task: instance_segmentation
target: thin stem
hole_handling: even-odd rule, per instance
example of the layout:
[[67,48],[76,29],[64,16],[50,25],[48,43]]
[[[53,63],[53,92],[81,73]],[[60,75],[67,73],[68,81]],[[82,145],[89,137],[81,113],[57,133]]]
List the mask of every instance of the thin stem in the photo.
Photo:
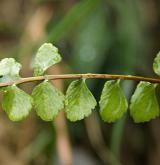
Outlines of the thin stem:
[[22,78],[13,82],[4,82],[0,83],[0,87],[3,87],[8,86],[14,84],[18,85],[19,84],[31,82],[45,80],[45,79],[49,80],[64,79],[71,79],[84,78],[89,79],[87,78],[94,79],[119,79],[128,80],[141,81],[145,81],[153,83],[160,83],[160,79],[156,78],[145,77],[139,76],[125,75],[109,74],[99,74],[87,73],[85,74],[68,74],[54,75],[50,75],[40,76],[32,77]]

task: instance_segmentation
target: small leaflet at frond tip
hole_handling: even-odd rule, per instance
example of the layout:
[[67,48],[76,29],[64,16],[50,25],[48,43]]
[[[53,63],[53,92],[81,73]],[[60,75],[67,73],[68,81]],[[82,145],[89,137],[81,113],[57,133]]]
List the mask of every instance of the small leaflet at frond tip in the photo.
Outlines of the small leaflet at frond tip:
[[34,60],[33,69],[34,67],[34,75],[37,76],[43,75],[46,70],[53,65],[60,62],[61,61],[61,57],[59,53],[58,54],[58,49],[50,43],[44,43],[38,50],[38,51]]

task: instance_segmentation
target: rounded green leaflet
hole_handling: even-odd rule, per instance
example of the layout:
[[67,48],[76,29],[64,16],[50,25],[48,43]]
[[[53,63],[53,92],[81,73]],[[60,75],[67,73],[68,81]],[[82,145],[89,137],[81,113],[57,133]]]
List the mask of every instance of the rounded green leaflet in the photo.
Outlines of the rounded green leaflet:
[[4,94],[2,102],[2,106],[4,110],[8,115],[9,119],[13,121],[20,121],[28,116],[30,111],[31,111],[33,103],[32,97],[16,86],[14,85],[10,86],[9,86],[4,89]]
[[152,119],[159,116],[159,108],[158,101],[157,101],[155,89],[157,85],[156,84],[152,84],[148,82],[140,82],[137,87],[131,99],[130,110],[130,114],[133,118],[133,120],[137,123],[150,121]]
[[83,119],[84,117],[88,117],[92,112],[92,109],[94,109],[97,103],[94,97],[86,85],[85,80],[83,79],[79,80],[76,80],[71,83],[68,88],[66,93],[65,102],[65,110],[67,117],[70,121],[77,121]]
[[20,63],[16,62],[14,58],[5,58],[1,60],[0,63],[0,76],[3,76],[0,78],[0,82],[3,82],[16,80],[20,78],[19,72],[20,72],[21,67],[22,67]]
[[124,94],[120,86],[120,81],[115,80],[111,80],[106,82],[102,91],[101,97],[99,102],[100,108],[100,115],[103,121],[108,122],[114,122],[122,117],[127,110],[128,106],[128,104]]
[[39,85],[35,87],[32,93],[32,96],[34,101],[34,105],[36,112],[38,116],[45,121],[51,121],[57,116],[58,112],[64,108],[64,95],[58,90],[50,83],[46,81],[41,82]]
[[33,69],[34,67],[34,75],[37,76],[43,75],[46,70],[53,65],[60,62],[61,61],[61,57],[59,53],[58,52],[58,48],[57,48],[50,43],[44,43],[38,50],[38,51],[34,60]]
[[160,76],[160,52],[159,52],[154,60],[153,67],[154,72],[158,75]]

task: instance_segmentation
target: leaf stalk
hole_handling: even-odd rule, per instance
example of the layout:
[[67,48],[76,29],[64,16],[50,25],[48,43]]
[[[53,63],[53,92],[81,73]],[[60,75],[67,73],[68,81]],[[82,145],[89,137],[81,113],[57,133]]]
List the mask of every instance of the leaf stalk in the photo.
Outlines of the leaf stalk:
[[140,76],[128,75],[112,74],[101,74],[91,73],[87,73],[85,74],[67,74],[51,75],[39,76],[31,77],[21,78],[18,80],[10,82],[2,82],[0,83],[0,87],[4,87],[15,84],[16,85],[37,81],[48,80],[67,79],[77,79],[81,78],[88,79],[118,79],[127,80],[140,81],[144,81],[152,83],[160,83],[160,79],[158,78],[144,77]]

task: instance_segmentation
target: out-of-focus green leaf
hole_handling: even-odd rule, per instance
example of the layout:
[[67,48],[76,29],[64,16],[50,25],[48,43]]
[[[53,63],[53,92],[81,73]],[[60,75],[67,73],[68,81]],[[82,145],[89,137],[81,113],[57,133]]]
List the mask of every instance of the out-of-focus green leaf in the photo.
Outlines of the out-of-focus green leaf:
[[61,61],[61,57],[59,53],[58,54],[58,49],[50,43],[46,43],[42,45],[39,49],[36,55],[33,66],[34,70],[34,75],[36,76],[43,75],[46,70],[53,65],[60,62]]
[[37,159],[38,156],[42,153],[47,150],[49,146],[53,146],[53,141],[56,141],[52,139],[54,139],[54,138],[52,134],[53,128],[51,131],[47,126],[47,129],[40,131],[38,135],[33,139],[29,145],[25,148],[24,149],[21,153],[21,155],[25,155],[25,157],[27,161],[31,161]]
[[127,111],[128,105],[127,101],[123,92],[120,86],[119,81],[113,80],[109,81],[107,81],[104,86],[101,97],[99,104],[100,104],[100,114],[102,119],[106,122],[113,122],[121,118],[126,111]]
[[15,59],[11,58],[4,58],[4,59],[0,61],[0,76],[3,76],[0,78],[0,82],[11,81],[16,80],[20,78],[19,73],[19,72],[21,68],[22,67],[20,63],[16,62]]
[[48,36],[47,41],[49,42],[53,42],[57,41],[63,36],[71,29],[76,27],[77,23],[80,23],[82,18],[83,18],[95,8],[97,4],[101,2],[100,0],[85,0],[81,1],[74,6],[70,10],[62,20],[56,25]]
[[130,113],[136,123],[145,122],[149,121],[154,118],[159,116],[159,106],[157,100],[155,91],[156,85],[148,82],[140,82],[137,87],[131,99],[130,109]]
[[160,76],[160,52],[159,52],[154,60],[153,67],[155,73]]
[[83,20],[80,25],[81,26],[76,29],[76,33],[73,45],[73,51],[71,61],[73,68],[76,72],[81,72],[85,73],[86,71],[89,72],[98,72],[102,66],[101,66],[108,55],[107,52],[111,43],[111,34],[110,25],[107,25],[108,17],[106,17],[107,13],[104,7],[100,5],[98,5],[94,12]]
[[45,120],[46,121],[51,121],[57,116],[58,112],[64,108],[64,95],[58,90],[50,83],[46,81],[43,82],[39,84],[39,85],[35,87],[32,93],[33,101],[34,99],[34,104],[37,115],[41,117],[41,119]]
[[67,116],[67,118],[71,121],[75,121],[83,119],[85,117],[89,116],[94,108],[95,108],[96,104],[97,104],[95,99],[91,92],[89,90],[86,85],[85,80],[75,80],[77,81],[73,81],[69,86],[66,93],[65,104],[65,108]]
[[13,121],[19,121],[27,117],[32,108],[33,101],[31,97],[26,93],[14,85],[5,88],[4,93],[5,91],[4,96],[2,102],[2,106],[5,111],[8,115],[9,119]]

